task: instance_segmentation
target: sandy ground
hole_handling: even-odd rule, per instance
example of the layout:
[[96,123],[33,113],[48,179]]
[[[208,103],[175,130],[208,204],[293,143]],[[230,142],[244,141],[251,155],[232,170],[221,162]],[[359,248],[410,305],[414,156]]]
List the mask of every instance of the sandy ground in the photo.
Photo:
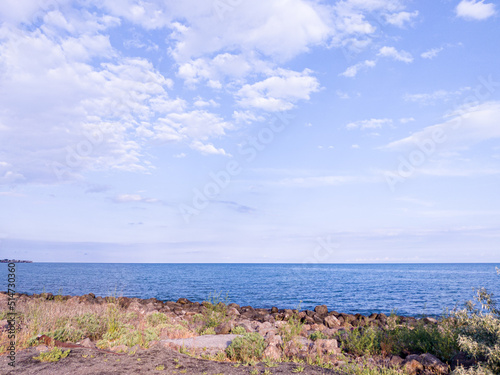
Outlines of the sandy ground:
[[[32,358],[40,353],[34,348],[18,352],[16,358],[16,368],[14,369],[7,365],[8,359],[4,356],[0,357],[0,374],[66,375],[95,374],[105,375],[110,374],[160,374],[231,375],[250,374],[252,370],[259,369],[259,374],[263,374],[267,370],[271,374],[293,374],[293,370],[300,365],[293,363],[282,363],[275,367],[267,367],[262,363],[252,366],[241,366],[235,367],[235,363],[225,362],[219,362],[193,358],[189,356],[163,347],[159,345],[147,350],[142,350],[133,355],[120,355],[108,354],[88,349],[72,349],[69,356],[55,363],[42,363]],[[300,373],[306,375],[339,374],[335,371],[314,366],[303,365],[304,371]],[[160,366],[164,366],[164,370],[159,370]]]

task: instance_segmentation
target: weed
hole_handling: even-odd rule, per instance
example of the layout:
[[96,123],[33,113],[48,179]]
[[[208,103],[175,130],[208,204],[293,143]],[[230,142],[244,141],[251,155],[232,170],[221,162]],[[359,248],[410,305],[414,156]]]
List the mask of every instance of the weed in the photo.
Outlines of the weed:
[[296,337],[300,334],[304,325],[301,321],[298,315],[298,311],[300,311],[300,303],[297,308],[289,318],[285,325],[281,326],[279,330],[284,344],[290,341]]
[[227,346],[226,352],[227,356],[232,360],[241,361],[248,363],[253,360],[260,360],[263,352],[266,346],[266,343],[263,337],[257,333],[253,332],[251,333],[247,333],[240,337],[236,337],[228,347]]
[[299,366],[295,368],[291,371],[294,373],[300,373],[304,371],[305,367],[303,366]]
[[38,360],[42,362],[58,362],[59,360],[64,358],[68,356],[71,350],[62,351],[59,347],[55,347],[49,351],[43,352],[40,353],[39,356],[33,357],[33,359]]
[[156,371],[163,371],[165,370],[165,366],[163,365],[157,365],[155,368]]
[[241,335],[246,333],[246,331],[244,327],[240,326],[238,326],[234,327],[231,331],[232,334],[237,334]]
[[326,339],[328,338],[323,332],[319,331],[315,331],[309,335],[309,339],[313,341],[315,341],[319,339]]

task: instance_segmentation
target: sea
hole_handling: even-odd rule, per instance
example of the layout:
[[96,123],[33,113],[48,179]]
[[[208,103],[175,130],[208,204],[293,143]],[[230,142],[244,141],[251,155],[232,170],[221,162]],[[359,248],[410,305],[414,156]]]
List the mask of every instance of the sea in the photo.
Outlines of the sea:
[[[465,302],[474,296],[474,288],[485,288],[495,296],[500,296],[500,277],[495,270],[496,264],[152,264],[104,263],[16,263],[15,286],[16,292],[32,294],[46,292],[65,295],[78,295],[93,293],[97,296],[118,296],[144,298],[154,298],[164,301],[175,301],[181,297],[200,302],[211,299],[214,295],[229,302],[261,308],[287,308],[312,309],[317,305],[325,305],[331,310],[348,313],[392,313],[409,316],[438,316],[453,308],[462,308]],[[0,264],[0,290],[7,290],[7,264]]]

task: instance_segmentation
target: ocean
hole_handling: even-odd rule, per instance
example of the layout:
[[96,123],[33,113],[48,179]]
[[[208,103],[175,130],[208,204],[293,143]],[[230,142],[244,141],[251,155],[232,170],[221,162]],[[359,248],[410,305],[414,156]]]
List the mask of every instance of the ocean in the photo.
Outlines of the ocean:
[[[119,296],[145,298],[153,297],[165,301],[185,297],[192,301],[204,301],[215,292],[242,306],[290,308],[311,309],[320,304],[326,304],[330,310],[349,313],[395,313],[408,316],[439,315],[446,309],[460,307],[474,295],[473,288],[484,287],[495,295],[500,296],[500,278],[495,271],[495,264],[270,264],[145,264],[39,263],[25,264],[17,263],[16,268],[16,291],[29,294],[45,292],[67,295],[80,295],[92,292],[97,296]],[[0,264],[0,290],[7,290],[7,264]]]

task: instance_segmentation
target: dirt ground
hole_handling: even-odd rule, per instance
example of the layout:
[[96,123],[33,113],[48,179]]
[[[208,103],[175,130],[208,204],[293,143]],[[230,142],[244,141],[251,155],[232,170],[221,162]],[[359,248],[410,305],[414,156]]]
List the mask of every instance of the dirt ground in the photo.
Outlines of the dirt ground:
[[[32,358],[40,353],[34,348],[16,353],[16,368],[12,369],[8,364],[8,359],[4,356],[0,356],[0,374],[11,375],[15,374],[62,375],[98,374],[103,375],[119,374],[123,375],[134,374],[154,374],[158,375],[165,374],[210,375],[249,375],[252,370],[259,369],[258,374],[273,374],[293,374],[293,370],[300,364],[290,363],[281,363],[274,367],[267,367],[262,363],[252,366],[239,365],[235,368],[235,363],[225,362],[219,362],[194,358],[184,354],[158,346],[147,350],[142,350],[133,355],[117,355],[104,353],[93,350],[80,348],[72,349],[69,356],[55,363],[43,363]],[[306,375],[339,374],[333,370],[302,364],[304,371],[299,373]]]

